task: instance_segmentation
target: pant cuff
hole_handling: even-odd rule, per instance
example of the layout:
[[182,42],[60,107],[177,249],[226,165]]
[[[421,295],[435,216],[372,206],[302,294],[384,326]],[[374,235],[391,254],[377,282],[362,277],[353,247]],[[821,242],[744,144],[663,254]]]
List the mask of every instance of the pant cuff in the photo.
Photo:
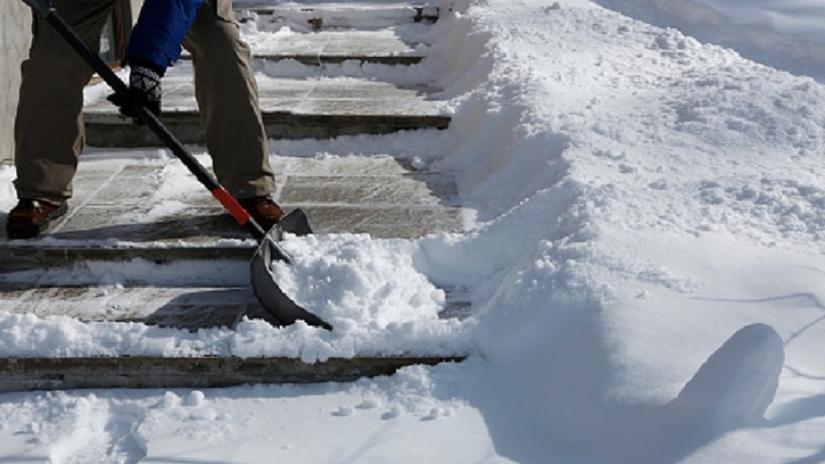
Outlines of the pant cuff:
[[32,200],[43,201],[54,204],[61,204],[67,201],[71,197],[64,195],[57,195],[16,187],[16,189],[18,200]]

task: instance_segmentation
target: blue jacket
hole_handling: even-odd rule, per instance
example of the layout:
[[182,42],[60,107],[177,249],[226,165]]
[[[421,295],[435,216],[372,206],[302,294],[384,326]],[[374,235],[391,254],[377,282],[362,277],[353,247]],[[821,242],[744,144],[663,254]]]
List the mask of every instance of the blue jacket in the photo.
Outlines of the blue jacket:
[[164,71],[180,57],[182,43],[194,22],[200,8],[203,4],[203,0],[145,0],[137,22],[131,36],[126,55],[128,60],[139,60],[156,65],[159,71]]

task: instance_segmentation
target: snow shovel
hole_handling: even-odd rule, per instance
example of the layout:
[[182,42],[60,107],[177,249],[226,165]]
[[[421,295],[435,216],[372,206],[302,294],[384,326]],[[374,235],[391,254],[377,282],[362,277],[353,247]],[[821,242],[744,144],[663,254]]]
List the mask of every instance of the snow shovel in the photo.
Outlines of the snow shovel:
[[[283,324],[291,324],[300,319],[310,325],[332,330],[332,326],[294,302],[282,291],[275,281],[271,266],[273,260],[280,260],[290,263],[290,257],[277,243],[287,231],[301,236],[312,232],[304,212],[298,209],[291,212],[269,231],[265,231],[227,190],[185,149],[181,143],[152,112],[143,107],[132,108],[139,120],[147,126],[212,194],[240,226],[244,227],[259,243],[250,265],[252,285],[256,296],[265,310]],[[125,102],[130,101],[127,97],[128,88],[120,79],[62,18],[50,4],[49,0],[22,0],[45,19]]]

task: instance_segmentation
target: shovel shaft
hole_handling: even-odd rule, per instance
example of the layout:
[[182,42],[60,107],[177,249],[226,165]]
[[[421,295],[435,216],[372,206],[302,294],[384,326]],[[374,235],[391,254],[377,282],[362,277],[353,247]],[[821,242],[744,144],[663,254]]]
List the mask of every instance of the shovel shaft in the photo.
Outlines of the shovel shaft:
[[[234,219],[259,241],[263,239],[266,233],[243,206],[213,177],[165,126],[156,115],[144,107],[138,106],[133,109],[138,119],[144,123],[172,152],[182,162],[204,187],[208,189]],[[104,81],[112,88],[114,92],[122,97],[122,101],[127,102],[128,87],[100,57],[77,34],[62,18],[47,0],[23,0],[40,14],[75,50]]]
[[51,8],[49,0],[22,0],[29,6],[34,9],[41,14],[45,16],[49,9]]

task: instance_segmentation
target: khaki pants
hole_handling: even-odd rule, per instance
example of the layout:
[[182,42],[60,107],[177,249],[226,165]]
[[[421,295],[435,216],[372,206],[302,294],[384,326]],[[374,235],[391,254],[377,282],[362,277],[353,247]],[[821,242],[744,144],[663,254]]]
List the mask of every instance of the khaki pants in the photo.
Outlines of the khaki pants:
[[[239,199],[269,194],[274,190],[274,177],[268,161],[268,147],[257,97],[257,89],[250,63],[251,57],[249,47],[240,39],[238,26],[233,14],[231,0],[207,0],[183,45],[192,55],[195,72],[196,95],[205,127],[207,147],[213,159],[213,167],[218,180]],[[61,202],[72,196],[71,184],[84,143],[83,89],[92,76],[92,71],[48,24],[36,17],[33,27],[34,38],[29,59],[22,64],[23,79],[15,128],[17,178],[15,184],[19,199],[35,199]],[[115,4],[115,0],[51,0],[58,11],[88,44],[98,48],[102,30]]]

